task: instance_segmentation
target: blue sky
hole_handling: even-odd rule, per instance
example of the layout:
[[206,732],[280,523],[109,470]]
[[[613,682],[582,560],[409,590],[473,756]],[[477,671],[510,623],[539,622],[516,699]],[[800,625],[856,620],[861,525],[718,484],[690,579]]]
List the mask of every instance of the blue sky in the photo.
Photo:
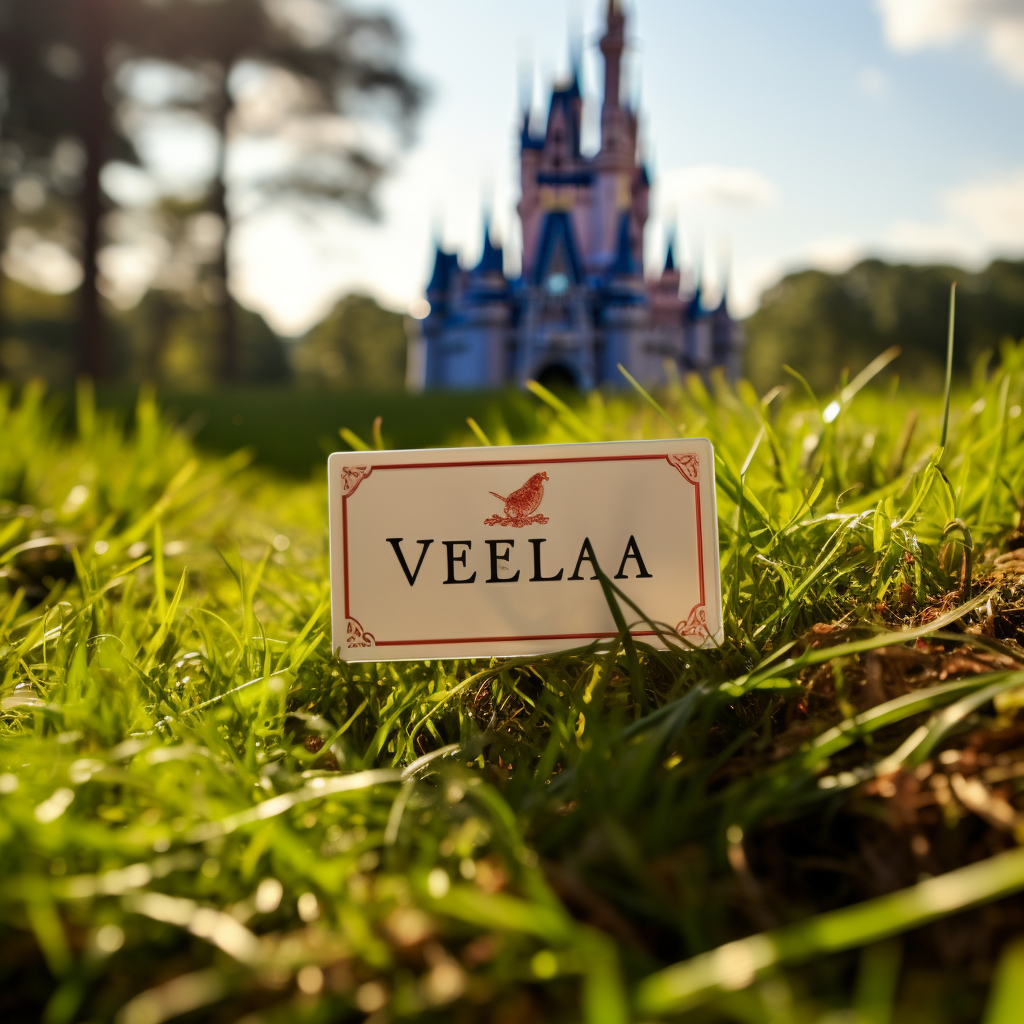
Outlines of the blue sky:
[[[745,314],[755,307],[760,291],[787,270],[810,265],[841,269],[866,253],[914,261],[944,260],[978,266],[996,254],[1024,255],[1024,0],[626,0],[632,41],[630,87],[640,100],[654,188],[647,240],[649,272],[662,260],[665,225],[675,223],[693,260],[713,282],[728,265],[734,309]],[[471,261],[480,250],[483,212],[488,209],[514,268],[518,256],[516,122],[524,68],[532,68],[535,106],[542,117],[550,80],[567,69],[571,39],[584,40],[584,92],[596,101],[602,72],[595,48],[607,0],[386,0],[405,32],[411,65],[432,94],[416,142],[382,192],[384,219],[372,226],[338,212],[301,220],[286,209],[257,209],[240,220],[233,255],[236,294],[287,333],[303,330],[349,289],[367,290],[397,309],[415,308],[429,273],[435,234]],[[181,167],[167,178],[204,164],[202,137],[191,147],[175,143]],[[135,288],[144,276],[128,245],[120,265],[135,268]],[[234,157],[241,174],[247,157]]]
[[[737,307],[749,312],[761,290],[787,269],[813,264],[842,268],[866,252],[919,261],[941,259],[976,265],[996,253],[1024,254],[1024,5],[997,0],[635,0],[629,4],[633,87],[640,98],[655,187],[647,250],[652,267],[660,257],[665,221],[673,220],[710,278],[728,264]],[[388,216],[381,226],[338,231],[336,260],[323,275],[369,289],[394,305],[414,302],[429,271],[431,234],[439,225],[445,241],[470,259],[479,251],[482,211],[486,206],[515,257],[515,121],[523,66],[533,65],[538,107],[551,77],[567,69],[570,37],[583,35],[585,88],[597,97],[601,66],[593,47],[604,14],[601,0],[521,0],[517,4],[458,0],[392,0],[391,8],[405,25],[412,62],[433,93],[417,145],[385,192]]]

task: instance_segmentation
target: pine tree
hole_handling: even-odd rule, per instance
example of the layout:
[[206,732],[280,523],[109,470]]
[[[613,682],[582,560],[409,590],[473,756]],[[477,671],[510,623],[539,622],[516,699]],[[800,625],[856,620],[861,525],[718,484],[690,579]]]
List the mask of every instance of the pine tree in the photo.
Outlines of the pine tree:
[[79,372],[95,378],[109,372],[100,299],[98,262],[105,205],[100,186],[101,169],[111,159],[136,161],[132,146],[116,126],[111,93],[111,53],[118,38],[123,38],[124,19],[133,0],[8,0],[0,5],[0,69],[2,73],[2,112],[0,116],[0,189],[3,193],[5,221],[0,237],[5,246],[11,213],[29,213],[71,200],[77,207],[79,252],[84,276],[79,291],[79,324],[76,333],[75,363]]
[[[191,70],[201,86],[191,108],[213,128],[220,144],[208,207],[224,226],[217,268],[221,322],[220,370],[223,381],[238,380],[240,369],[239,332],[230,291],[229,265],[234,183],[229,178],[228,157],[232,141],[244,135],[276,139],[291,155],[283,172],[246,184],[257,202],[287,198],[339,204],[368,216],[376,215],[375,187],[389,170],[400,147],[408,141],[424,94],[403,69],[401,39],[395,24],[386,16],[356,15],[334,0],[311,0],[299,6],[263,0],[166,0],[142,23],[136,41],[140,51]],[[281,100],[274,115],[245,124],[239,112],[239,72],[244,67]],[[390,129],[391,146],[382,148],[371,142],[366,127],[371,120]]]

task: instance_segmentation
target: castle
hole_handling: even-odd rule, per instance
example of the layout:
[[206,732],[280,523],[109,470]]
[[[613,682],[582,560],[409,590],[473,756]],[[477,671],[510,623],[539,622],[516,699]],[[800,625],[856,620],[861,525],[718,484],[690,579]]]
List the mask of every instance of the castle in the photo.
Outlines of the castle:
[[665,379],[667,362],[681,371],[703,373],[720,366],[732,377],[738,372],[743,342],[742,328],[728,314],[725,293],[713,309],[703,304],[700,286],[683,285],[670,240],[661,276],[646,280],[643,271],[643,233],[648,216],[649,176],[638,155],[638,114],[620,99],[622,55],[626,44],[626,18],[618,0],[608,0],[606,31],[599,43],[604,60],[604,93],[600,122],[600,147],[595,155],[584,155],[580,143],[583,102],[577,68],[567,85],[553,89],[544,136],[533,135],[528,111],[524,112],[520,140],[521,178],[522,271],[517,279],[506,277],[502,250],[485,230],[482,256],[475,268],[461,268],[457,256],[438,247],[427,295],[430,311],[422,323],[419,383],[428,388],[486,388],[525,383],[531,379],[588,389],[604,384],[625,385],[619,363],[640,382],[653,385]]

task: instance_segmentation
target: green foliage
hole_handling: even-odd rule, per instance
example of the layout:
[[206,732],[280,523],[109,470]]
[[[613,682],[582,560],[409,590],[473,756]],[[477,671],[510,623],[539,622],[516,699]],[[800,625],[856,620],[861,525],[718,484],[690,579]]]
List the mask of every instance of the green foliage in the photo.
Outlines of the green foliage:
[[[252,322],[235,331],[227,259],[232,226],[228,199],[238,188],[250,204],[286,203],[320,211],[337,205],[371,218],[379,215],[377,189],[411,139],[425,92],[406,72],[400,27],[384,12],[363,14],[333,0],[304,0],[300,7],[261,0],[104,0],[85,18],[77,0],[0,3],[0,104],[5,116],[0,177],[0,249],[17,230],[24,234],[22,250],[42,242],[82,258],[82,323],[68,335],[79,351],[70,362],[94,375],[124,375],[126,343],[97,330],[99,246],[161,233],[169,251],[155,283],[157,328],[145,348],[142,376],[156,380],[165,353],[167,304],[188,304],[198,278],[211,285],[204,298],[222,314],[211,339],[218,343],[221,375],[226,381],[263,380],[282,369],[280,347]],[[125,208],[108,218],[97,183],[107,161],[141,163],[134,145],[167,116],[204,123],[217,137],[220,153],[200,202],[220,227],[212,246],[181,244],[181,218],[167,215],[173,206],[196,206],[190,184],[144,210]],[[66,378],[67,340],[54,367],[48,334],[0,334],[0,369],[21,380],[42,369],[52,381]],[[256,173],[227,181],[228,149],[245,136],[264,141],[276,137],[281,159]],[[266,102],[259,123],[233,116],[240,98],[237,70],[257,66],[270,74],[246,87],[250,103],[263,86],[284,102]],[[138,69],[156,61],[167,71],[157,92],[138,88]],[[198,369],[193,352],[177,353],[175,380],[206,372],[204,347]],[[38,253],[21,257],[23,273],[46,262]]]
[[1005,339],[1024,337],[1024,263],[998,260],[978,274],[951,267],[891,265],[872,258],[839,275],[811,269],[791,274],[765,293],[760,308],[745,322],[748,335],[747,371],[756,385],[766,388],[784,381],[783,364],[796,366],[816,390],[832,389],[844,368],[857,373],[882,347],[899,345],[906,355],[900,371],[915,387],[941,388],[944,364],[945,310],[951,281],[959,282],[955,369],[962,375],[985,353],[994,354]]
[[[179,388],[207,389],[217,378],[219,315],[209,304],[193,306],[162,291],[151,291],[132,310],[109,310],[107,332],[116,372],[110,376],[117,382],[135,384],[145,380]],[[0,375],[21,383],[41,377],[56,386],[68,387],[75,377],[77,294],[54,295],[37,290],[6,277],[0,281],[0,307],[4,311],[0,341]],[[240,340],[241,382],[283,385],[292,378],[286,345],[260,315],[235,304]]]
[[[824,408],[801,388],[760,398],[749,385],[689,379],[647,399],[593,394],[572,407],[536,389],[550,403],[518,432],[524,441],[707,435],[715,442],[727,642],[717,652],[606,643],[552,657],[501,661],[344,665],[329,653],[325,489],[244,468],[244,459],[198,456],[143,393],[128,437],[81,391],[73,441],[54,429],[55,410],[36,387],[0,402],[0,732],[0,1015],[12,1019],[156,1024],[191,1012],[190,1020],[307,1021],[374,1019],[619,1022],[679,1017],[696,1021],[873,1021],[965,1022],[981,1016],[986,984],[958,944],[942,973],[934,969],[943,933],[921,926],[993,900],[988,918],[957,918],[971,950],[1000,949],[1024,882],[1016,798],[1019,758],[984,762],[1004,780],[999,796],[971,766],[984,737],[1021,734],[1020,566],[1001,575],[992,562],[1015,521],[1024,473],[1024,349],[1007,348],[1002,368],[970,394],[953,392],[948,445],[939,450],[940,400],[852,386]],[[946,803],[922,824],[909,797],[941,775]],[[1016,989],[1006,969],[990,1004],[993,1021]],[[509,441],[511,432],[493,415],[476,428],[488,441]],[[643,612],[620,600],[617,613],[634,623]]]
[[306,382],[335,388],[383,390],[403,389],[405,382],[407,345],[403,315],[383,308],[371,296],[352,294],[342,299],[327,316],[299,342],[295,360],[297,372]]
[[[131,347],[135,358],[135,379],[150,379],[174,387],[205,388],[212,384],[218,376],[218,334],[221,324],[217,311],[209,305],[196,310],[179,303],[169,304],[165,294],[151,292],[134,310],[118,319],[126,345]],[[259,314],[235,304],[235,314],[240,345],[239,380],[243,382],[281,385],[290,382],[291,370],[285,345]]]
[[[188,109],[205,120],[218,134],[242,136],[248,127],[251,138],[291,138],[287,152],[273,169],[266,168],[245,180],[246,190],[262,199],[309,199],[337,203],[362,214],[377,213],[375,188],[390,169],[396,148],[409,141],[424,96],[421,86],[407,75],[400,30],[390,16],[379,11],[367,15],[331,0],[308,0],[301,15],[254,0],[167,0],[134,12],[126,19],[136,51],[175,64],[183,79],[165,102],[168,109]],[[238,101],[232,73],[247,62],[257,62],[303,98],[282,102],[264,113],[257,127],[230,123],[228,116]],[[383,144],[379,136],[371,141],[361,133],[336,130],[354,124],[389,136]],[[301,138],[295,137],[298,126],[308,130]]]
[[0,339],[0,376],[18,380],[43,378],[55,383],[68,382],[73,378],[72,323],[75,315],[74,296],[56,295],[37,290],[4,276],[0,281],[0,307],[3,311],[2,332]]

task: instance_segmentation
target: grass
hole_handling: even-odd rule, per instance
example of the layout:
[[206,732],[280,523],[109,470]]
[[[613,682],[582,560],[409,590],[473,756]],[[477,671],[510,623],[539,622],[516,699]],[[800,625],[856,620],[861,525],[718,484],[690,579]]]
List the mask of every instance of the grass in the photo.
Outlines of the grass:
[[[160,392],[157,396],[164,413],[187,429],[199,450],[216,456],[247,448],[256,464],[296,478],[321,477],[326,456],[338,448],[338,427],[344,424],[372,441],[375,421],[380,416],[381,442],[390,448],[437,447],[458,443],[466,434],[466,419],[470,416],[492,430],[505,423],[518,434],[535,428],[535,405],[521,392],[472,392],[409,394],[398,392],[340,392],[241,386],[209,392]],[[97,392],[97,406],[130,421],[135,405],[135,392],[123,387],[106,386]],[[73,400],[65,402],[65,422],[73,419]]]
[[[548,441],[708,435],[716,445],[726,642],[718,652],[655,651],[617,641],[540,659],[345,666],[329,654],[325,486],[276,477],[239,456],[202,455],[143,392],[128,434],[81,389],[71,440],[40,388],[0,397],[0,1018],[7,1021],[158,1023],[168,1020],[263,1023],[304,1021],[699,1022],[845,1024],[1011,1022],[1020,1003],[1024,893],[1024,713],[1024,535],[1018,530],[1024,467],[1024,347],[1005,346],[999,366],[953,394],[945,447],[943,402],[856,380],[821,401],[800,384],[760,397],[745,383],[678,381],[656,397],[594,394],[571,407],[539,391],[547,406],[510,428],[485,418],[461,439]],[[356,446],[375,439],[350,420]]]

